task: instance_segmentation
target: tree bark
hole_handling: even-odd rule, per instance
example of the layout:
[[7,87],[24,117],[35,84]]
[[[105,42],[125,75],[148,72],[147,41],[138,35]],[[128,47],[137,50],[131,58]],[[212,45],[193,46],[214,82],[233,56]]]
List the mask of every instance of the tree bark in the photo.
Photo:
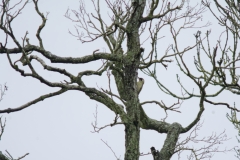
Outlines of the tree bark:
[[173,123],[169,128],[167,135],[167,137],[161,150],[159,153],[159,155],[157,159],[155,160],[170,160],[170,159],[174,153],[175,148],[179,135],[181,131],[182,127],[179,123]]
[[138,70],[141,52],[140,43],[139,28],[141,24],[139,20],[142,16],[144,9],[146,1],[144,0],[139,0],[132,2],[133,12],[129,21],[126,27],[127,35],[127,53],[124,59],[124,78],[126,98],[126,108],[127,114],[129,118],[129,123],[125,125],[125,160],[139,160],[139,150],[140,128],[140,112],[138,96],[137,91],[137,84]]

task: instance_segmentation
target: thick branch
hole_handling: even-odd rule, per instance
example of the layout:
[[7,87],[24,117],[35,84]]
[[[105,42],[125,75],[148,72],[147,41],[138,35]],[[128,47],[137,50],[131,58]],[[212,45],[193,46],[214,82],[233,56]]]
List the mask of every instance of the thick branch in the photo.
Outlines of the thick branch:
[[[118,55],[114,55],[107,53],[94,53],[94,54],[81,57],[77,58],[69,57],[60,57],[56,55],[55,55],[48,51],[40,47],[32,45],[28,45],[24,48],[23,48],[25,52],[35,51],[40,53],[47,58],[53,63],[69,63],[73,64],[86,63],[94,61],[101,59],[103,59],[113,61],[118,61],[120,62],[122,58],[122,56]],[[18,53],[22,53],[22,49],[18,48],[15,48],[11,49],[7,49],[10,55],[11,54]],[[0,54],[2,53],[6,53],[6,50],[1,48],[0,50]]]
[[157,160],[170,160],[170,159],[174,153],[175,147],[179,137],[180,132],[181,134],[182,126],[178,123],[174,123],[170,125],[169,128],[167,135],[167,137],[161,150],[159,153],[159,158],[158,156]]
[[140,125],[142,129],[153,130],[154,130],[160,133],[167,133],[169,128],[170,124],[166,122],[160,121],[155,120],[148,117],[142,107],[142,106],[139,105],[140,111],[140,115],[141,125]]

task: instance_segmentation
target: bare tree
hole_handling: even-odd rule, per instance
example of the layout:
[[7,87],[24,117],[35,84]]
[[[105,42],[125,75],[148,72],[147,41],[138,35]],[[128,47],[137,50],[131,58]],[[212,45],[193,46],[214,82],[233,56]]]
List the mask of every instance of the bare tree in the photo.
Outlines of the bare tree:
[[[43,95],[19,107],[0,110],[0,113],[6,113],[17,112],[43,100],[73,90],[84,92],[89,98],[103,104],[117,115],[114,122],[103,127],[97,127],[97,123],[93,124],[94,131],[97,132],[108,126],[125,125],[125,160],[138,160],[140,155],[139,147],[140,129],[151,130],[157,131],[158,133],[167,135],[163,147],[158,150],[151,146],[151,151],[154,160],[169,160],[173,154],[188,150],[193,151],[189,158],[199,159],[210,158],[209,152],[219,152],[219,149],[210,149],[212,146],[217,145],[221,142],[226,140],[223,134],[210,136],[210,138],[197,140],[210,143],[209,147],[200,149],[200,150],[183,146],[197,136],[191,133],[198,129],[197,124],[198,124],[205,109],[204,102],[215,103],[207,99],[207,97],[217,97],[225,88],[234,89],[230,86],[223,86],[219,83],[222,88],[214,94],[207,93],[207,88],[211,85],[215,85],[215,78],[223,76],[223,71],[216,65],[216,61],[219,43],[211,50],[209,45],[208,51],[203,44],[203,40],[209,40],[209,30],[203,38],[199,29],[209,26],[209,23],[197,25],[209,4],[206,3],[191,6],[189,1],[174,2],[154,0],[150,1],[142,0],[133,0],[129,1],[119,0],[112,1],[104,0],[111,13],[107,22],[100,9],[100,0],[92,1],[96,13],[88,13],[83,1],[80,1],[79,10],[67,10],[65,16],[74,23],[76,23],[75,32],[70,31],[69,33],[77,38],[83,43],[92,42],[101,38],[105,42],[108,47],[106,51],[102,52],[95,50],[89,55],[81,57],[61,57],[45,49],[41,33],[46,24],[47,16],[40,11],[37,0],[33,0],[37,14],[41,17],[42,21],[37,31],[36,36],[40,45],[32,45],[29,40],[27,30],[21,42],[17,39],[12,28],[12,23],[16,17],[20,14],[29,1],[23,2],[21,1],[11,6],[8,0],[2,0],[1,9],[0,29],[6,34],[6,42],[1,44],[0,53],[7,55],[11,67],[25,77],[31,77],[50,87],[58,87],[58,91]],[[157,76],[158,74],[157,70],[159,64],[167,69],[169,64],[175,59],[180,69],[195,85],[197,91],[193,92],[187,90],[180,80],[180,78],[177,74],[177,80],[182,89],[182,94],[178,95],[166,87]],[[177,101],[169,106],[165,105],[164,100],[152,100],[141,102],[138,97],[140,90],[137,89],[139,84],[143,85],[144,80],[140,78],[141,83],[137,83],[138,75],[139,70],[155,80],[157,85],[162,92],[173,97]],[[199,111],[194,120],[190,121],[186,128],[176,122],[171,124],[167,122],[168,111],[180,112],[179,108],[183,101],[188,100],[192,98],[198,98]],[[44,59],[36,54],[41,54],[52,63],[71,64],[84,64],[99,60],[103,61],[102,66],[97,70],[88,70],[82,71],[75,75],[63,68],[54,67],[46,64]],[[83,80],[83,76],[91,76],[96,75],[101,76],[106,71],[108,76],[109,89],[97,88],[88,87]],[[52,82],[38,73],[31,62],[36,61],[40,64],[48,71],[62,74],[68,79],[63,82]],[[155,103],[161,107],[166,113],[166,117],[160,121],[150,118],[143,109],[144,104]],[[187,29],[196,29],[195,37],[196,42],[190,44],[188,43],[183,47],[180,38],[180,33]],[[158,48],[158,42],[161,37],[159,32],[167,28],[172,38],[172,44],[160,50]],[[194,52],[197,48],[197,56],[195,62],[198,72],[202,76],[196,76],[186,62],[184,55],[189,52]],[[203,50],[211,61],[211,69],[207,70],[201,62],[200,50]],[[180,135],[191,130],[193,130],[190,134],[189,138],[182,142],[178,142]],[[112,74],[117,88],[118,94],[111,90],[110,80],[110,74]],[[17,47],[11,48],[7,47],[8,39],[12,39]],[[19,54],[19,60],[14,62],[11,57],[12,54]],[[20,66],[19,62],[30,69],[29,74],[25,69]],[[235,58],[230,64],[235,64]],[[149,43],[150,49],[146,48]],[[238,111],[236,108],[228,107]],[[15,12],[11,11],[15,8]],[[95,117],[97,120],[97,113]]]

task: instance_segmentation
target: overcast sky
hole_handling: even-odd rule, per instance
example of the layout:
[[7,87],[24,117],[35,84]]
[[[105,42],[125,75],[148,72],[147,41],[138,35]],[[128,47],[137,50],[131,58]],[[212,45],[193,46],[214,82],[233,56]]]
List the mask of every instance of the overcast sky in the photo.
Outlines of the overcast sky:
[[[70,91],[59,96],[48,99],[33,105],[19,112],[1,115],[7,120],[5,131],[0,144],[0,149],[4,154],[6,149],[15,158],[22,156],[26,153],[30,153],[24,160],[40,160],[44,159],[48,160],[53,159],[61,160],[70,159],[83,159],[87,160],[98,159],[115,159],[114,155],[111,151],[100,139],[108,143],[120,159],[124,159],[124,127],[120,125],[104,129],[99,133],[90,133],[94,130],[90,123],[95,122],[94,115],[97,106],[98,116],[98,126],[102,126],[107,124],[112,123],[115,115],[107,108],[101,104],[91,100],[84,94],[78,91]],[[94,43],[82,43],[68,33],[68,29],[74,32],[74,23],[64,17],[64,15],[68,8],[73,9],[77,9],[79,5],[79,1],[40,0],[39,5],[39,9],[44,13],[49,12],[47,23],[42,32],[42,37],[45,49],[59,56],[66,56],[79,57],[90,54],[97,49],[101,51],[107,51],[107,47],[101,38]],[[0,55],[0,84],[7,83],[8,90],[0,103],[0,109],[11,108],[18,107],[42,95],[57,90],[46,86],[36,79],[22,76],[11,68],[5,55]],[[235,137],[237,132],[232,125],[226,118],[226,114],[231,112],[224,106],[213,106],[205,103],[205,110],[201,120],[203,126],[199,132],[199,139],[205,137],[210,136],[214,133],[219,134],[224,131],[230,139],[220,146],[220,150],[225,148],[229,149],[238,145]],[[20,42],[27,30],[29,33],[30,43],[37,45],[38,42],[35,36],[37,29],[41,22],[40,18],[35,12],[33,3],[29,3],[18,17],[13,21],[13,29],[16,37]],[[194,88],[197,94],[197,86],[192,83],[188,78],[181,75],[175,60],[169,66],[167,70],[159,64],[157,75],[161,82],[176,93],[180,94],[181,90],[176,78],[176,74],[180,74],[182,83],[191,91]],[[199,99],[195,98],[183,103],[180,109],[182,113],[170,112],[166,121],[170,123],[176,122],[181,123],[185,128],[196,116],[199,109]],[[140,101],[153,100],[164,101],[168,106],[178,101],[168,96],[158,89],[154,81],[139,71],[138,74],[145,79],[145,84],[140,96]],[[166,135],[151,131],[141,130],[140,152],[146,153],[150,151],[150,147],[161,148],[165,139]],[[216,45],[218,37],[223,30],[217,23],[210,13],[205,13],[202,22],[210,21],[213,24],[207,28],[200,29],[204,33],[207,29],[211,29],[211,44],[213,48]],[[75,65],[65,64],[66,65],[52,64],[55,66],[62,67],[75,74],[81,71],[90,69],[97,70],[101,65],[101,61],[88,64]],[[94,76],[85,78],[87,86],[108,88],[108,80],[105,72],[102,77]],[[46,71],[38,63],[32,62],[36,69],[43,76],[50,80],[59,82],[67,79],[64,76]],[[161,120],[165,115],[163,110],[156,105],[146,105],[144,108],[149,117]],[[225,92],[212,100],[217,101],[228,102],[231,106],[235,102],[237,107],[240,102],[239,97],[228,92]],[[184,48],[195,42],[193,34],[199,29],[189,29],[191,30],[184,31],[179,40]],[[165,51],[166,47],[172,43],[170,33],[165,30],[159,34],[166,37],[158,41],[159,54]],[[212,160],[217,160],[234,159],[234,152],[216,153]],[[186,54],[185,59],[190,66],[193,65],[193,58],[195,50]],[[105,2],[101,0],[102,11],[104,15],[108,14]],[[93,12],[91,1],[85,1],[88,12]],[[5,37],[4,32],[0,31],[0,41],[4,43]],[[16,47],[14,43],[9,38],[9,43],[7,47]],[[218,88],[209,88],[207,93],[214,93]],[[153,159],[151,155],[139,158],[143,160]],[[144,43],[143,46],[146,50],[150,48],[150,43]],[[183,139],[190,134],[186,133],[180,137]],[[17,60],[19,56],[11,55],[12,58]],[[112,82],[113,91],[116,93],[116,88]],[[207,144],[197,144],[196,147],[200,147]],[[184,154],[181,159],[187,159]],[[171,159],[177,159],[176,155]],[[208,65],[207,59],[205,64]],[[44,60],[49,64],[48,60]],[[140,40],[143,41],[144,37]]]

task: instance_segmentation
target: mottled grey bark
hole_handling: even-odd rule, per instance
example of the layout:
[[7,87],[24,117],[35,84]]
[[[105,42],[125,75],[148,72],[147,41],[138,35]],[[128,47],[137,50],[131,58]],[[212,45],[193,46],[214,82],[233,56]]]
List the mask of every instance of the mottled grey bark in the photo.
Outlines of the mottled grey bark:
[[161,150],[159,153],[159,155],[157,159],[155,160],[170,160],[170,159],[174,153],[175,147],[178,140],[179,135],[181,132],[182,127],[181,125],[177,123],[174,123],[170,125],[167,135],[167,137]]
[[146,1],[144,0],[140,0],[135,3],[132,3],[134,13],[128,22],[126,27],[127,41],[127,51],[126,56],[124,59],[124,71],[123,69],[124,77],[124,84],[125,88],[124,89],[126,95],[126,108],[127,114],[129,118],[129,123],[125,125],[125,151],[126,149],[124,160],[139,160],[139,150],[140,128],[140,118],[139,103],[137,91],[136,83],[138,68],[140,60],[141,51],[140,47],[139,28],[141,24],[139,20],[142,16]]

